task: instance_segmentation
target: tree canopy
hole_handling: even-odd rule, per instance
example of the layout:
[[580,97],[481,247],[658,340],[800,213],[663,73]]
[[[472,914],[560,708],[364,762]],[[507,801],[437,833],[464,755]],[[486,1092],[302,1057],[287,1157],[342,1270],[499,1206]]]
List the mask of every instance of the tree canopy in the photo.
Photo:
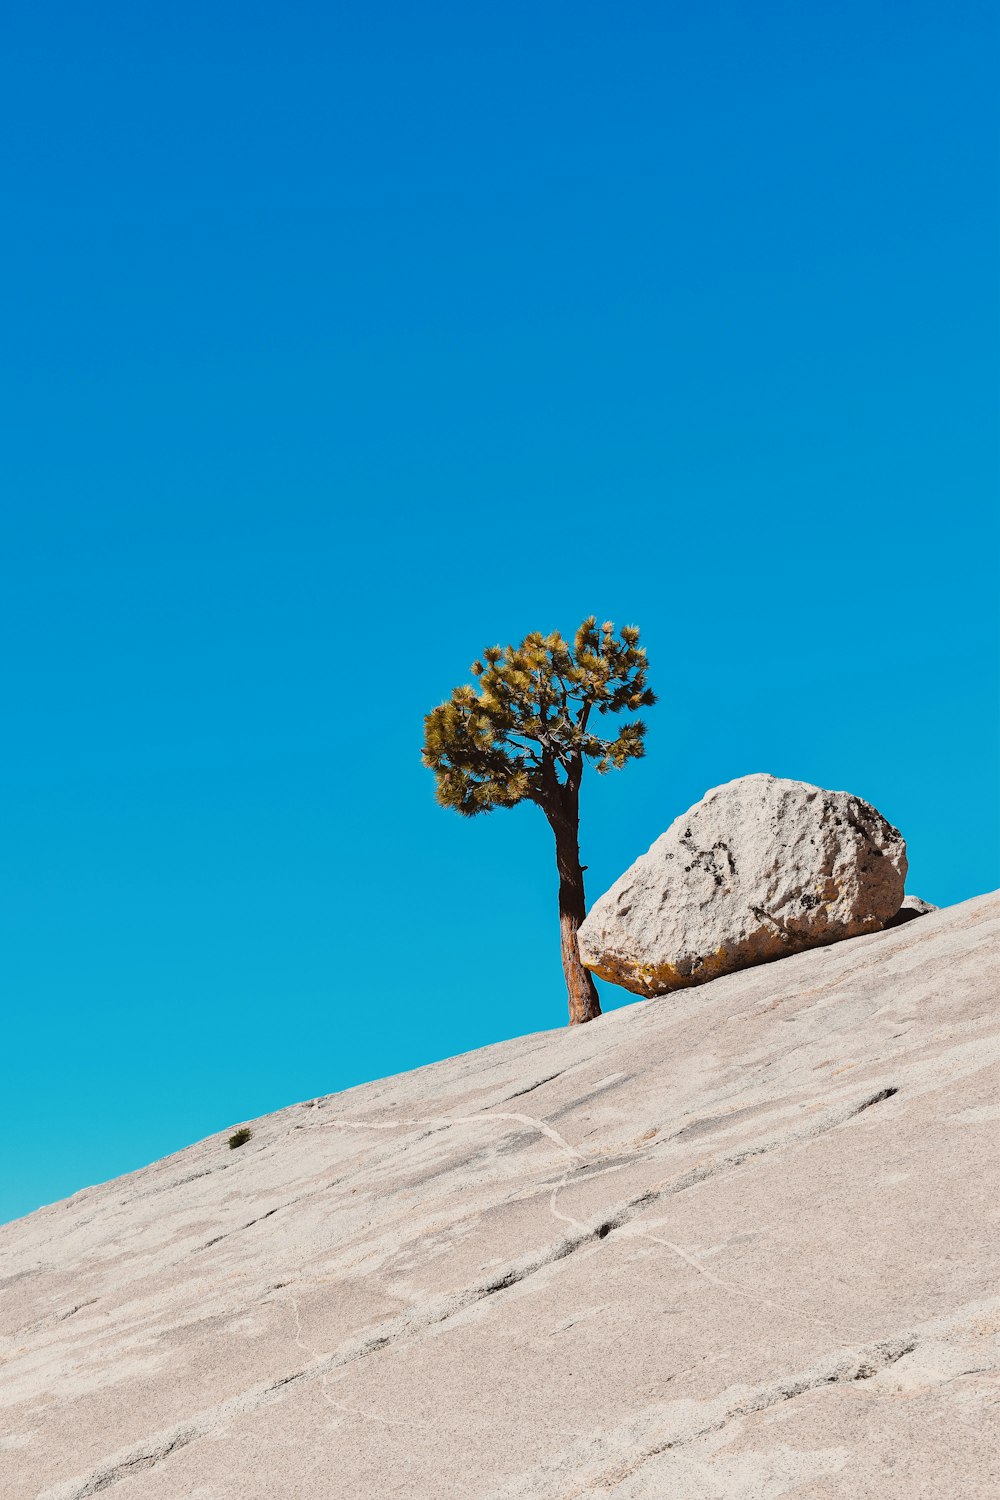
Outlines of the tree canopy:
[[470,668],[478,683],[460,686],[425,718],[424,763],[435,773],[438,802],[469,817],[530,799],[551,813],[563,801],[562,791],[577,792],[585,760],[602,774],[644,754],[645,723],[637,718],[619,725],[614,736],[600,735],[595,718],[654,704],[656,695],[646,686],[647,660],[636,626],[624,626],[617,637],[612,621],[598,626],[593,615],[582,622],[571,645],[558,633],[531,632],[518,646],[490,646]]

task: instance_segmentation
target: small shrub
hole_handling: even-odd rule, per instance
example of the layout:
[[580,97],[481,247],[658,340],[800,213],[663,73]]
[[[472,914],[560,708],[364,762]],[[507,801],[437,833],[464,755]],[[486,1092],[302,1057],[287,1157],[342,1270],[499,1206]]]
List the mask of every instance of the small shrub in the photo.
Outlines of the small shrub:
[[252,1138],[253,1133],[251,1129],[247,1127],[242,1127],[237,1130],[229,1137],[228,1144],[230,1149],[234,1150],[242,1146]]

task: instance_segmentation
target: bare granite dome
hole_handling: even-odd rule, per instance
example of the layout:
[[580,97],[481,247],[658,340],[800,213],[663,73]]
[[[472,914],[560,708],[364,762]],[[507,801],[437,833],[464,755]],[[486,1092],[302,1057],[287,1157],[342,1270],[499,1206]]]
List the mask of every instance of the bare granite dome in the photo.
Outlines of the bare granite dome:
[[370,1500],[774,1500],[993,1499],[1000,1491],[1000,1294],[997,1287],[998,959],[999,896],[994,895],[675,994],[669,1005],[630,1005],[581,1027],[520,1038],[404,1075],[288,1108],[253,1123],[248,1144],[230,1151],[227,1130],[161,1161],[0,1228],[0,1493],[9,1500]]

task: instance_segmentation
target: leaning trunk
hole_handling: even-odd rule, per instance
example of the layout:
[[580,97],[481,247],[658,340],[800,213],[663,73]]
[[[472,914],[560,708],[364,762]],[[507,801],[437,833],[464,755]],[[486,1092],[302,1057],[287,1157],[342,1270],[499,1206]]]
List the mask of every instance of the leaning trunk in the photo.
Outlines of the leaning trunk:
[[559,905],[562,963],[568,995],[570,1025],[586,1022],[602,1014],[594,979],[580,960],[577,933],[586,915],[583,871],[580,863],[578,836],[578,811],[574,805],[548,817],[555,836],[559,883]]

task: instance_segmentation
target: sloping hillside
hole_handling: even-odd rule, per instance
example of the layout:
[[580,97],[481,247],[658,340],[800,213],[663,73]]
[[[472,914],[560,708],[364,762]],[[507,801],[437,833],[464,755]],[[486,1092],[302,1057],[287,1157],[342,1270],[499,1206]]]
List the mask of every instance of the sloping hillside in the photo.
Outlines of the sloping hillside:
[[936,1497],[964,1500],[1000,1494],[1000,1373],[998,896],[989,895],[905,924],[616,1012],[580,1029],[534,1035],[283,1111],[256,1122],[250,1144],[230,1152],[222,1135],[0,1229],[0,1492],[10,1500],[75,1500],[107,1490],[110,1500],[501,1497],[505,1500]]

